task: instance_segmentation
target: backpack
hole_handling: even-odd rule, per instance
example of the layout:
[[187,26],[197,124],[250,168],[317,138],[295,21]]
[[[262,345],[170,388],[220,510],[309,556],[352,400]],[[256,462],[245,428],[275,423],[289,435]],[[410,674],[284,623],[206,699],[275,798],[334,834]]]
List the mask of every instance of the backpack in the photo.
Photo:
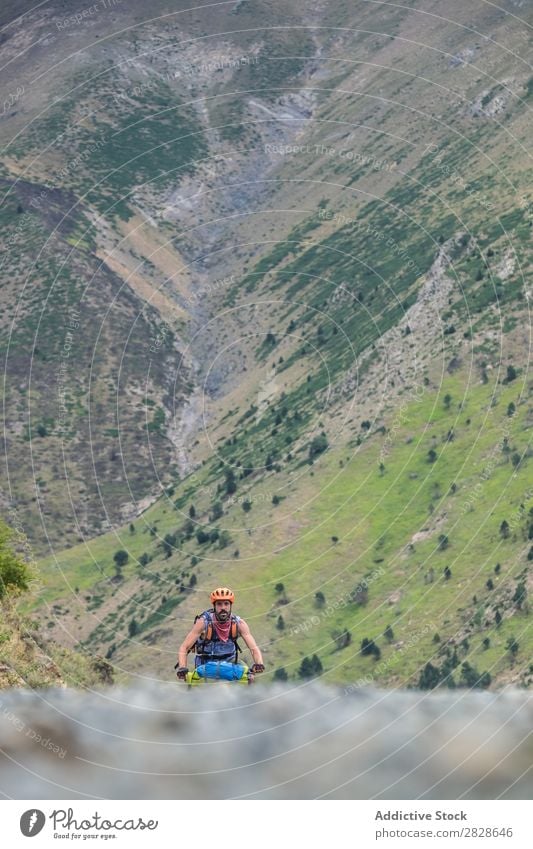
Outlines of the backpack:
[[210,609],[203,612],[195,617],[195,623],[202,617],[205,623],[205,628],[201,637],[196,642],[194,648],[196,654],[195,665],[197,666],[204,662],[207,658],[221,661],[233,658],[238,662],[238,655],[241,651],[239,644],[237,642],[239,617],[235,615],[231,614],[231,625],[228,639],[226,642],[220,639],[216,633],[213,623],[214,609]]

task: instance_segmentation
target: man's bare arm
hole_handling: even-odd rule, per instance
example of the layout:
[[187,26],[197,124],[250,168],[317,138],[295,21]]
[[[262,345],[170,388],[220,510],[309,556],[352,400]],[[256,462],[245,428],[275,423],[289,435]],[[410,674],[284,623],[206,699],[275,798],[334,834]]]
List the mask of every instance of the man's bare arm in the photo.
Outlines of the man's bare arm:
[[239,624],[239,632],[251,653],[255,663],[263,665],[263,660],[261,652],[257,645],[255,640],[247,624],[244,620],[240,619]]
[[191,630],[184,639],[178,651],[178,662],[181,667],[185,667],[187,664],[187,655],[197,641],[205,627],[204,618],[199,618]]

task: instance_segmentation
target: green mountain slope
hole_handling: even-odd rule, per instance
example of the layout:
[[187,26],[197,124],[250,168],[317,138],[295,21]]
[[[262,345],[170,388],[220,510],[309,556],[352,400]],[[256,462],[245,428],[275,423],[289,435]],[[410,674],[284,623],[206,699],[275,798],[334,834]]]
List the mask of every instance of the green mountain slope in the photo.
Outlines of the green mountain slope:
[[[347,682],[366,677],[388,684],[415,684],[426,661],[441,667],[450,648],[464,662],[500,681],[530,683],[531,630],[527,596],[533,552],[533,491],[530,483],[528,433],[532,421],[520,376],[508,383],[470,384],[462,371],[443,382],[439,392],[431,383],[406,396],[394,418],[381,428],[362,428],[359,421],[350,426],[352,440],[302,464],[296,484],[285,470],[254,474],[238,481],[236,492],[225,496],[226,471],[197,473],[194,489],[186,479],[173,493],[148,510],[133,527],[77,547],[43,564],[42,599],[55,615],[49,621],[53,635],[61,628],[74,640],[109,654],[119,669],[133,673],[147,667],[165,676],[178,641],[195,612],[204,607],[210,585],[223,581],[238,588],[238,608],[261,639],[270,668],[283,666],[290,675],[297,675],[303,657],[318,654],[328,679]],[[373,639],[382,652],[379,660],[359,653],[363,638]],[[129,552],[128,564],[117,574],[112,554],[121,548]],[[516,657],[505,648],[512,636],[520,645]],[[216,503],[221,504],[222,516],[212,519]],[[241,505],[248,499],[252,508],[246,513]],[[195,509],[194,523],[188,517],[191,504]]]

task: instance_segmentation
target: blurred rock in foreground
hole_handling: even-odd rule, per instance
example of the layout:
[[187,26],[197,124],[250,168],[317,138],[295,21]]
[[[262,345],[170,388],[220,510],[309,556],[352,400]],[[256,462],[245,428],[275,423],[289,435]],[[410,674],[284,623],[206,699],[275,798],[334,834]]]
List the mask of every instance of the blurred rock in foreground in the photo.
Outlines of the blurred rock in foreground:
[[524,691],[434,693],[358,690],[351,693],[314,683],[293,687],[206,685],[190,691],[178,684],[145,683],[132,687],[86,692],[63,689],[0,691],[0,791],[9,798],[55,799],[86,798],[136,799],[145,798],[261,798],[265,799],[340,798],[458,799],[530,798],[533,792],[533,778],[527,775],[533,761],[533,739],[529,736],[533,721],[533,699]]

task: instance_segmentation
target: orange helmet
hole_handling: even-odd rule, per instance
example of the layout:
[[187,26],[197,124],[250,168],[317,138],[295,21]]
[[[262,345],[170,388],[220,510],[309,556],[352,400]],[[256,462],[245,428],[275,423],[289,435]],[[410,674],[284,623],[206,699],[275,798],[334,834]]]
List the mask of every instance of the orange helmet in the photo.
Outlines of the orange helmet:
[[231,602],[229,603],[234,603],[235,599],[234,594],[232,590],[226,587],[219,587],[212,591],[210,595],[210,599],[213,604],[218,600],[227,600]]

